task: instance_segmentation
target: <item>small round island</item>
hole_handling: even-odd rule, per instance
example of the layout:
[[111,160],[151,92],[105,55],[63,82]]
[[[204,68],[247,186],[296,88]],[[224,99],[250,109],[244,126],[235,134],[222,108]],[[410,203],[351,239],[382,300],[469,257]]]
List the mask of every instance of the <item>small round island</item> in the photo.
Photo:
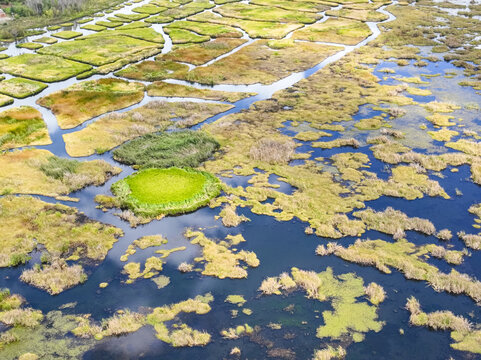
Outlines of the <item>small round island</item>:
[[157,217],[163,215],[172,215],[190,212],[208,204],[210,200],[220,194],[220,182],[215,176],[207,172],[188,168],[182,168],[173,167],[169,168],[151,168],[139,171],[113,184],[112,191],[119,201],[122,207],[128,208],[138,215],[149,217]]

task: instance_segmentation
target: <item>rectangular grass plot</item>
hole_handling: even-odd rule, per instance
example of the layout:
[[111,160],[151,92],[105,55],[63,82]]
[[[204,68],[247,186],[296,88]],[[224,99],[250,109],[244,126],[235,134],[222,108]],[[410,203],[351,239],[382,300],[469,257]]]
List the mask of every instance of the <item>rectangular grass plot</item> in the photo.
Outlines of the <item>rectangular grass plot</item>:
[[81,32],[71,31],[62,31],[60,32],[59,32],[52,34],[52,36],[63,39],[68,40],[68,39],[72,39],[76,37],[81,36],[82,34]]
[[0,71],[10,74],[36,80],[48,82],[52,82],[64,80],[77,75],[91,69],[90,65],[80,63],[54,56],[33,54],[22,54],[22,55],[11,57],[6,59],[0,60]]
[[83,37],[74,41],[63,42],[41,49],[39,53],[44,54],[61,56],[68,59],[75,60],[85,63],[97,66],[108,64],[125,57],[143,50],[154,48],[159,46],[158,44],[138,39],[126,35],[98,36],[102,33],[98,33]]
[[17,98],[23,98],[34,95],[44,90],[48,86],[43,83],[36,81],[27,79],[19,78],[13,78],[0,82],[0,93],[6,95],[11,96]]

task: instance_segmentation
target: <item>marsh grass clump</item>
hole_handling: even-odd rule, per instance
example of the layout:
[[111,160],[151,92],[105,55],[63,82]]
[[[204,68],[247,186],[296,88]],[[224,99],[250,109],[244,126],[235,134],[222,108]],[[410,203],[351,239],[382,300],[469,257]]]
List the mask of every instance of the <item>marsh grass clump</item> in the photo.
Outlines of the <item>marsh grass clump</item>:
[[159,275],[159,276],[151,278],[151,279],[156,285],[158,289],[162,289],[163,288],[170,284],[170,278],[168,277],[163,275]]
[[249,155],[252,160],[257,161],[266,162],[270,164],[284,164],[290,161],[294,153],[295,145],[293,141],[289,140],[279,140],[266,138],[262,138],[254,144],[252,146],[249,151]]
[[337,348],[331,347],[333,346],[328,346],[327,348],[320,350],[316,350],[314,353],[312,360],[323,360],[340,359],[344,358],[346,355],[346,351],[343,347],[339,345]]
[[380,131],[381,134],[386,136],[390,136],[397,139],[401,139],[405,137],[405,135],[402,131],[398,130],[383,128]]
[[75,336],[85,338],[93,337],[97,340],[100,340],[107,336],[119,336],[134,332],[138,330],[145,325],[146,317],[141,314],[132,312],[128,311],[122,311],[108,318],[102,320],[100,324],[93,323],[86,317],[78,317],[76,318],[78,326],[71,331]]
[[63,259],[57,259],[52,262],[52,264],[35,267],[35,268],[23,271],[20,277],[21,280],[31,285],[47,291],[52,295],[56,295],[67,289],[75,286],[86,281],[87,277],[82,267],[78,264],[69,266]]
[[373,282],[371,282],[368,286],[364,288],[366,294],[369,298],[370,302],[375,305],[377,305],[384,301],[386,294],[382,286],[379,285]]
[[183,263],[179,264],[178,269],[180,272],[185,273],[193,271],[193,264],[185,263],[187,262],[181,262]]
[[355,148],[359,148],[361,145],[359,141],[353,138],[340,138],[342,139],[331,140],[333,141],[319,142],[315,142],[311,145],[314,147],[326,149],[331,149],[336,147],[340,147],[347,146]]
[[219,195],[220,191],[220,184],[218,179],[210,173],[187,168],[182,168],[173,167],[166,169],[153,168],[142,170],[119,181],[112,185],[112,192],[116,196],[121,208],[127,208],[133,211],[137,215],[149,218],[155,218],[162,215],[172,215],[194,211],[200,207],[207,205],[211,199]]
[[448,229],[441,229],[436,235],[440,240],[447,241],[451,240],[452,236],[453,236],[451,231]]
[[365,210],[354,212],[353,215],[361,219],[367,226],[367,227],[375,230],[393,235],[396,240],[406,237],[404,231],[409,230],[414,230],[429,235],[433,235],[436,230],[434,226],[429,220],[416,217],[410,218],[405,214],[390,207],[381,212],[377,212],[369,208]]
[[250,221],[250,219],[244,215],[238,215],[236,211],[236,206],[232,204],[226,204],[222,209],[219,215],[221,217],[223,225],[227,227],[234,227],[239,226],[242,222],[246,222]]
[[172,331],[170,335],[170,339],[172,346],[177,347],[184,347],[203,346],[207,345],[210,341],[211,335],[205,331],[201,331],[193,329],[186,324],[182,324],[178,329]]
[[224,302],[227,302],[236,305],[240,307],[244,305],[246,302],[245,298],[241,295],[228,295]]
[[456,316],[450,311],[437,311],[429,313],[423,312],[417,299],[412,296],[407,300],[406,308],[410,313],[410,324],[414,326],[423,326],[428,327],[434,330],[439,330],[443,331],[447,330],[451,331],[451,337],[455,342],[451,346],[452,348],[463,351],[467,351],[473,353],[481,354],[481,331],[473,326],[468,320],[461,316]]
[[257,267],[260,263],[255,253],[243,250],[232,250],[231,247],[245,241],[243,238],[237,240],[237,237],[227,236],[224,241],[217,242],[206,237],[204,233],[199,231],[186,230],[185,237],[192,239],[191,244],[198,244],[202,249],[202,257],[196,259],[196,261],[205,261],[205,266],[201,274],[208,276],[214,276],[222,279],[227,278],[237,279],[240,278],[246,278],[248,274],[246,269],[239,265],[243,262],[250,267]]
[[467,234],[463,231],[457,233],[458,237],[466,244],[466,246],[475,250],[480,250],[481,248],[481,235],[477,234]]
[[220,146],[218,142],[210,136],[203,132],[199,131],[191,131],[185,130],[171,133],[151,134],[145,135],[122,145],[113,151],[114,159],[120,162],[137,167],[142,168],[196,167],[210,157]]

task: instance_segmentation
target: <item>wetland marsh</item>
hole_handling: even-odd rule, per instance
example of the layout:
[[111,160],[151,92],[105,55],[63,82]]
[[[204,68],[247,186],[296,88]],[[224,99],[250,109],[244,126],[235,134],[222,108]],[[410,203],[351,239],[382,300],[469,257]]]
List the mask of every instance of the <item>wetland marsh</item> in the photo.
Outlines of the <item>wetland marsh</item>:
[[[135,0],[92,3],[80,1],[69,13],[21,14],[23,1],[7,4],[12,17],[0,31],[0,359],[9,359],[368,359],[481,359],[481,151],[481,4],[476,1],[316,0]],[[46,27],[28,29],[27,23]]]

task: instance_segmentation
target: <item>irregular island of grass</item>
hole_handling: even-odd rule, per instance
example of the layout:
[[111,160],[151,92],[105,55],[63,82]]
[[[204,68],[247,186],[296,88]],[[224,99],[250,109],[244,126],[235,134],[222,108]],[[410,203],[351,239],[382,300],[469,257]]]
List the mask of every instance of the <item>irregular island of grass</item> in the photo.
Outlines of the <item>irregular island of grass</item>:
[[41,98],[36,102],[40,105],[49,108],[56,116],[60,128],[65,129],[73,128],[94,117],[110,111],[121,109],[140,102],[144,96],[144,86],[139,83],[130,83],[124,80],[109,78],[104,79],[81,82],[62,90]]
[[410,313],[410,324],[414,326],[424,326],[434,330],[451,331],[451,337],[455,342],[451,344],[451,347],[457,350],[470,352],[477,354],[481,354],[481,330],[479,330],[479,326],[475,327],[466,319],[464,317],[455,315],[450,311],[437,311],[429,313],[422,312],[421,306],[418,300],[412,296],[408,300],[406,304],[406,308]]
[[0,112],[0,149],[4,150],[31,145],[46,145],[52,143],[45,123],[40,112],[33,107],[25,106],[20,106],[22,107],[13,108]]
[[211,199],[219,195],[220,191],[220,183],[216,177],[207,172],[186,168],[171,167],[166,169],[153,168],[142,170],[119,181],[112,185],[112,193],[116,196],[112,197],[98,195],[95,200],[105,207],[116,207],[132,211],[134,215],[140,218],[145,222],[168,215],[174,215],[194,211],[200,207],[207,205]]
[[21,276],[21,280],[47,291],[52,294],[57,294],[68,288],[85,281],[86,277],[81,265],[67,265],[64,259],[77,260],[102,261],[117,240],[123,233],[120,229],[91,220],[74,208],[58,204],[50,204],[29,196],[18,197],[7,196],[0,199],[0,224],[4,235],[1,240],[0,267],[17,266],[30,260],[29,254],[34,250],[43,251],[42,260],[46,263],[42,268],[38,265],[30,270],[25,270]]
[[292,268],[291,275],[284,273],[277,277],[266,278],[262,283],[259,289],[264,295],[275,295],[287,294],[298,289],[305,291],[307,298],[314,299],[322,302],[331,301],[333,311],[326,310],[322,314],[325,324],[317,328],[317,338],[324,338],[337,339],[347,336],[355,342],[363,342],[366,333],[370,331],[379,332],[385,323],[378,320],[376,303],[382,302],[383,298],[371,302],[376,305],[371,305],[358,299],[372,292],[364,287],[363,279],[352,273],[335,276],[331,268],[319,273]]
[[79,131],[63,135],[68,155],[76,157],[86,156],[107,151],[127,141],[149,133],[163,131],[175,121],[178,127],[188,127],[201,122],[217,113],[230,109],[233,105],[184,102],[173,102],[153,101],[141,107],[122,113],[114,113],[106,115]]
[[157,134],[147,134],[122,145],[113,152],[114,159],[125,164],[131,165],[137,168],[148,168],[153,167],[157,168],[180,167],[196,167],[206,160],[219,148],[219,144],[212,137],[201,131],[193,131],[186,130],[174,132]]
[[391,273],[391,267],[395,268],[402,272],[407,279],[426,281],[435,291],[444,291],[456,294],[465,294],[477,302],[481,300],[481,282],[467,275],[452,269],[450,273],[443,273],[436,267],[423,260],[422,256],[429,254],[433,256],[443,258],[447,261],[456,264],[462,263],[463,252],[452,250],[448,251],[442,247],[430,244],[419,247],[403,239],[393,243],[380,240],[368,240],[362,241],[358,239],[355,243],[346,248],[334,243],[329,243],[327,248],[320,244],[315,252],[321,256],[333,254],[347,261],[375,267],[379,270],[387,274]]
[[191,240],[191,244],[196,244],[202,247],[202,257],[196,258],[196,262],[205,262],[205,266],[202,272],[203,275],[210,276],[214,276],[222,279],[227,278],[235,279],[246,278],[248,274],[246,269],[240,266],[240,261],[245,262],[250,267],[257,267],[260,263],[255,253],[243,250],[239,251],[230,248],[238,245],[246,240],[240,235],[233,236],[229,235],[222,241],[215,241],[206,237],[202,231],[193,231],[188,229],[184,235]]
[[47,150],[33,149],[24,149],[0,154],[0,193],[5,194],[11,193],[18,194],[34,194],[57,197],[61,195],[66,195],[73,191],[79,190],[86,186],[93,185],[97,186],[103,184],[113,175],[120,173],[121,169],[113,166],[102,160],[85,161],[83,162],[61,158],[55,156]]
[[157,307],[145,315],[128,311],[123,311],[108,318],[103,320],[100,325],[92,321],[87,317],[78,316],[76,319],[78,326],[71,331],[76,336],[82,338],[94,338],[100,340],[109,336],[119,336],[135,332],[144,326],[149,325],[153,327],[156,333],[158,339],[175,347],[181,347],[204,346],[210,342],[211,336],[207,332],[196,330],[183,323],[179,323],[178,318],[184,313],[189,314],[194,313],[198,315],[203,315],[210,312],[211,308],[209,304],[214,300],[212,294],[207,294],[203,296],[199,295],[192,299],[188,299],[174,304]]

